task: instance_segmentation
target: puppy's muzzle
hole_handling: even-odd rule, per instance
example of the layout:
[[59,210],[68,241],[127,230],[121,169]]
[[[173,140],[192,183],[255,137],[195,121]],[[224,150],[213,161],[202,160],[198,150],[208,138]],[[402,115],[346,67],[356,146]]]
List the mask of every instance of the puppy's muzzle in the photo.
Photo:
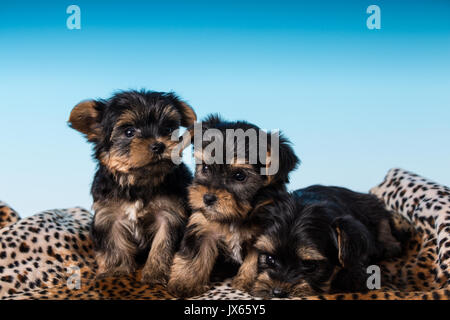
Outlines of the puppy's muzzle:
[[210,206],[214,204],[217,200],[217,199],[216,195],[207,193],[203,197],[203,203],[204,201],[205,205]]
[[288,297],[289,293],[285,290],[281,288],[275,287],[272,291],[273,296],[279,298],[284,298]]

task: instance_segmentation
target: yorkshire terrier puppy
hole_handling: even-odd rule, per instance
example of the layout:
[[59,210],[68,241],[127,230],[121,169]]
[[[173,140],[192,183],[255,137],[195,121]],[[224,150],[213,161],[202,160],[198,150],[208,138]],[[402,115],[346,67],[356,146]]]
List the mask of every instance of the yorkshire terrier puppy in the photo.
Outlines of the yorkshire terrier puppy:
[[358,193],[339,187],[329,187],[317,185],[295,191],[292,195],[287,193],[281,201],[270,203],[264,209],[268,211],[265,230],[256,242],[255,246],[259,254],[257,263],[258,275],[251,292],[254,296],[270,297],[307,296],[323,293],[346,292],[363,292],[368,290],[366,283],[368,278],[367,267],[383,259],[399,256],[409,232],[396,228],[392,215],[374,195]]
[[98,168],[91,189],[94,201],[93,207],[95,214],[91,228],[91,236],[98,266],[97,277],[113,276],[132,273],[140,264],[145,263],[142,270],[142,281],[149,283],[166,283],[174,254],[181,238],[189,213],[187,198],[187,187],[192,181],[191,171],[183,164],[177,164],[172,161],[172,152],[179,142],[171,137],[180,126],[189,127],[196,121],[196,115],[192,108],[174,94],[141,90],[119,92],[107,100],[92,100],[81,102],[73,108],[69,121],[70,126],[85,135],[90,143],[94,144],[94,157],[98,162]]
[[[193,182],[189,189],[189,201],[192,211],[180,248],[175,256],[168,285],[169,291],[180,297],[194,296],[205,292],[208,288],[212,269],[218,257],[240,265],[239,271],[233,281],[233,287],[246,290],[250,288],[256,275],[255,263],[258,256],[252,251],[252,245],[256,237],[260,232],[260,219],[257,208],[268,202],[276,201],[278,194],[285,192],[289,173],[297,167],[299,161],[286,138],[276,134],[278,143],[276,149],[275,135],[263,131],[255,125],[243,121],[231,122],[224,121],[217,116],[211,116],[202,123],[203,138],[199,144],[194,143],[194,156],[198,160]],[[209,154],[210,141],[206,136],[207,131],[219,133],[219,137],[227,138],[215,138],[213,142],[219,142],[219,147]],[[226,135],[230,133],[249,133],[244,144],[240,143],[238,138]],[[227,153],[233,161],[211,161],[211,155],[221,154],[224,158]],[[267,143],[261,143],[264,139],[252,139],[251,133],[264,137]],[[278,162],[278,170],[269,170],[274,162]],[[251,161],[252,155],[257,157],[258,161]]]

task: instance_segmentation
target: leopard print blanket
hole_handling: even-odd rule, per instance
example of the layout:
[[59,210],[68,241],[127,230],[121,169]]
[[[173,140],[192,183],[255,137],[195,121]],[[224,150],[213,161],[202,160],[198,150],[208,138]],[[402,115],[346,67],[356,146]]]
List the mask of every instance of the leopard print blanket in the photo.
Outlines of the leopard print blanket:
[[[88,233],[89,225],[92,218],[91,213],[81,208],[46,211],[21,220],[16,212],[4,203],[0,202],[0,299],[174,299],[162,286],[150,286],[140,283],[140,272],[125,277],[96,280],[95,275],[96,266]],[[399,169],[391,169],[380,185],[372,189],[371,193],[382,199],[388,209],[394,212],[395,222],[412,231],[412,236],[402,257],[385,261],[380,264],[381,276],[381,288],[364,293],[351,293],[315,296],[297,299],[450,299],[450,189],[409,172]],[[229,280],[215,284],[208,292],[193,299],[256,299],[248,294],[232,288]]]

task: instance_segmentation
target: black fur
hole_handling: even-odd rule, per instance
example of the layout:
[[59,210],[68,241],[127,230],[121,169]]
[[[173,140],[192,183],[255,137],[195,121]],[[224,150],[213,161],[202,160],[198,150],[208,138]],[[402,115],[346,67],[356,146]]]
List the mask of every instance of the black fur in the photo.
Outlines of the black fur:
[[[89,141],[94,144],[94,159],[99,163],[91,189],[96,213],[91,228],[91,236],[97,256],[101,256],[99,273],[112,274],[117,270],[128,272],[134,271],[135,264],[139,265],[148,254],[158,229],[155,223],[167,223],[166,250],[146,262],[150,265],[161,257],[162,261],[154,264],[166,270],[147,270],[148,281],[164,281],[170,266],[170,257],[177,250],[190,211],[187,198],[187,188],[192,180],[192,174],[184,164],[177,164],[172,161],[170,152],[176,144],[172,139],[172,132],[181,126],[190,127],[196,119],[194,110],[174,94],[142,90],[118,92],[107,100],[92,100],[80,103],[73,109],[69,122],[72,127],[86,135]],[[160,151],[153,151],[156,144],[163,145]],[[135,215],[131,218],[127,208]]]
[[[230,193],[238,205],[245,203],[254,208],[260,203],[269,200],[275,201],[278,193],[286,191],[286,184],[289,183],[289,174],[297,168],[300,162],[292,148],[289,140],[281,134],[279,136],[279,166],[278,171],[274,176],[261,175],[260,172],[265,169],[266,164],[261,162],[258,150],[258,161],[253,166],[252,172],[247,172],[247,180],[243,182],[235,181],[232,176],[236,169],[231,166],[226,164],[224,158],[223,164],[207,164],[203,162],[197,166],[194,178],[194,185],[201,185],[209,189],[225,190]],[[258,133],[263,131],[257,126],[245,121],[226,121],[216,114],[207,117],[202,122],[202,127],[204,131],[210,129],[219,130],[225,138],[227,130],[245,130],[253,129]],[[247,216],[243,219],[229,216],[216,218],[225,224],[235,222],[252,224],[252,220],[259,218],[249,214],[253,211],[249,211]],[[223,144],[223,155],[225,156],[227,148],[235,150],[235,156],[237,152],[237,139],[233,141],[228,141]],[[245,142],[245,156],[247,161],[249,159],[250,145],[249,141]],[[267,147],[270,151],[271,145],[270,132],[264,133],[267,137]],[[203,140],[202,145],[203,149],[212,142]],[[203,176],[202,171],[206,165],[208,168],[208,174]],[[203,210],[203,208],[197,208],[191,201],[192,210]],[[257,139],[257,151],[260,147],[259,142]],[[270,179],[270,183],[266,181]]]
[[[277,186],[281,186],[289,183],[289,174],[299,166],[300,162],[293,149],[292,149],[290,141],[282,134],[278,134],[279,142],[279,169],[273,178],[277,182]],[[242,120],[234,121],[227,121],[217,114],[211,114],[202,121],[203,130],[211,129],[211,128],[220,130],[225,137],[228,129],[236,130],[241,129],[245,131],[252,129],[259,133],[263,131],[259,127],[254,124]],[[260,158],[258,156],[258,162],[254,165],[255,171],[259,172],[260,169],[265,167],[266,164],[259,162]],[[271,133],[270,131],[265,134],[267,138],[267,147],[270,151],[272,141],[271,140]],[[245,154],[248,160],[250,143],[246,140],[245,149]],[[211,142],[207,141],[203,141],[203,146],[206,146]],[[259,146],[260,141],[258,139],[256,145],[259,151],[260,144]],[[224,150],[223,154],[225,155],[225,150],[226,144],[224,144]],[[235,138],[234,145],[236,146],[237,143]]]
[[[401,244],[408,236],[395,229],[391,214],[375,196],[354,192],[344,188],[317,185],[297,190],[291,194],[286,193],[283,200],[265,207],[266,212],[265,219],[266,227],[263,235],[270,239],[274,252],[264,252],[260,250],[259,273],[266,272],[270,278],[270,284],[256,281],[254,295],[269,296],[303,295],[302,290],[306,296],[313,293],[332,292],[366,291],[367,267],[383,259],[401,255]],[[319,253],[311,259],[303,259],[298,255],[301,248]],[[387,230],[393,238],[380,237],[380,223],[382,227],[384,221],[388,224]],[[275,265],[268,266],[266,262],[268,256],[275,261]],[[305,283],[303,289],[299,289],[301,283]]]
[[[208,285],[214,263],[220,259],[241,266],[233,282],[234,287],[245,290],[252,283],[255,273],[251,267],[254,254],[249,252],[253,242],[261,231],[263,220],[259,212],[259,206],[267,202],[276,202],[279,195],[286,193],[286,184],[289,180],[289,173],[297,167],[299,160],[292,149],[288,140],[279,134],[279,164],[277,172],[267,175],[267,157],[272,161],[271,147],[275,145],[270,135],[254,125],[245,121],[225,121],[217,115],[211,115],[202,122],[203,134],[209,129],[218,130],[226,141],[216,148],[223,148],[223,157],[212,163],[208,159],[211,155],[204,151],[213,142],[204,136],[200,142],[196,136],[199,133],[194,133],[194,155],[201,160],[197,165],[193,182],[189,189],[190,205],[193,211],[174,263],[168,288],[170,292],[181,297],[191,296],[202,293]],[[258,137],[253,146],[247,136],[244,146],[238,142],[238,138],[231,139],[227,138],[227,130],[246,132],[253,129]],[[226,163],[228,151],[233,153],[230,158],[241,160],[245,163]],[[260,147],[260,135],[267,135],[267,149]],[[257,150],[257,161],[253,164],[250,156],[252,147]],[[205,196],[212,196],[216,200],[205,200]],[[214,152],[221,150],[214,148]],[[215,265],[220,268],[220,264]]]

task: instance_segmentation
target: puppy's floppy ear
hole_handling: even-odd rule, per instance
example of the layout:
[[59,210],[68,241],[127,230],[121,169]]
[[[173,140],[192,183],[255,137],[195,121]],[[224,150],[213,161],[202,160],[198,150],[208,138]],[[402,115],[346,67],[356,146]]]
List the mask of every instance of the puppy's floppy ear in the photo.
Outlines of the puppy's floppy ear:
[[347,268],[352,268],[358,265],[366,264],[369,255],[373,249],[371,245],[371,235],[368,229],[359,221],[349,215],[346,215],[341,217],[336,218],[332,224],[333,240],[338,252],[338,260],[342,267]]
[[[300,161],[293,150],[289,141],[289,140],[279,133],[273,134],[268,133],[268,139],[266,161],[267,180],[270,183],[277,181],[285,183],[289,183],[289,176],[290,172],[297,168],[300,163]],[[279,143],[279,147],[278,154],[274,153],[272,147],[276,147],[273,140],[274,138],[278,138]],[[278,170],[274,174],[270,174],[270,167],[275,164],[275,161],[278,161]]]
[[167,95],[170,99],[174,107],[177,109],[181,116],[181,126],[185,127],[189,127],[191,126],[196,122],[197,118],[196,114],[192,107],[187,103],[179,98],[178,96],[173,93],[168,93],[168,95]]
[[100,133],[100,123],[103,111],[104,104],[102,102],[93,100],[85,100],[76,105],[72,110],[68,122],[71,127],[76,130],[82,133],[86,136],[89,141],[94,141],[99,137]]

